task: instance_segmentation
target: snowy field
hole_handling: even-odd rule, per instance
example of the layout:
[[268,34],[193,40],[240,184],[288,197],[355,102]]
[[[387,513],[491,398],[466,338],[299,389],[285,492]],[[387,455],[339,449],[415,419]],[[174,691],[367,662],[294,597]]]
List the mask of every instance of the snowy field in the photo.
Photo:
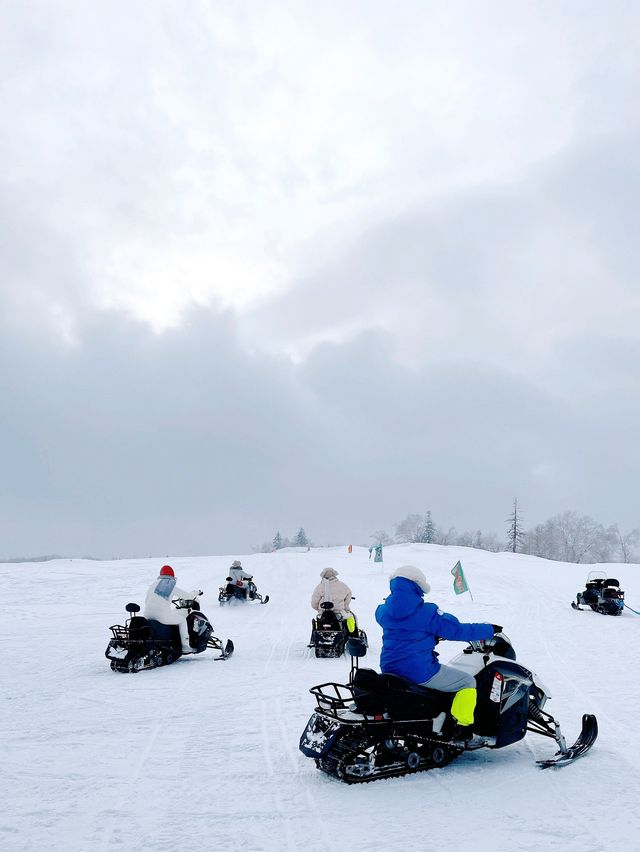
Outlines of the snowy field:
[[[366,548],[335,548],[240,557],[271,603],[218,607],[217,590],[232,559],[239,555],[98,562],[77,560],[0,566],[5,612],[1,628],[2,662],[0,849],[8,851],[115,850],[363,850],[640,850],[640,689],[638,667],[640,618],[626,610],[620,619],[571,610],[570,604],[592,566],[565,565],[524,556],[424,545],[386,547],[384,566],[370,563]],[[308,687],[327,680],[346,680],[349,660],[317,660],[307,648],[312,612],[308,603],[322,568],[333,565],[355,593],[354,609],[371,642],[367,664],[377,667],[381,637],[372,612],[388,591],[387,576],[402,563],[420,565],[432,585],[431,599],[463,620],[503,623],[521,662],[537,671],[551,691],[550,712],[559,719],[568,742],[577,737],[583,712],[596,713],[601,733],[589,756],[561,770],[538,770],[534,759],[553,756],[554,742],[533,735],[506,749],[465,754],[448,768],[349,788],[327,777],[298,751],[298,739],[314,706]],[[160,669],[128,675],[112,673],[104,656],[111,624],[122,623],[125,602],[142,600],[163,562],[173,564],[181,587],[205,589],[202,606],[219,636],[233,639],[237,650],[229,661],[215,663],[212,651]],[[620,579],[629,605],[640,611],[640,566],[614,565],[610,573]],[[450,569],[460,558],[475,599],[454,596]],[[462,649],[458,642],[439,645],[443,663]]]

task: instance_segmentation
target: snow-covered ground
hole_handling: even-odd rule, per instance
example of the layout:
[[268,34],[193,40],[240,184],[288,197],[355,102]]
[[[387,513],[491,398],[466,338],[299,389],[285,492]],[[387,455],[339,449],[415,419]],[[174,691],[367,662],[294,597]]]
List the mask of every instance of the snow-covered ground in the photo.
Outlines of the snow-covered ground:
[[[627,611],[620,619],[573,611],[569,605],[591,566],[564,565],[524,556],[424,545],[386,547],[384,565],[371,563],[365,548],[289,551],[240,557],[271,603],[218,607],[217,590],[235,553],[229,556],[92,562],[79,560],[0,566],[5,614],[0,629],[2,648],[0,848],[4,850],[105,850],[351,850],[640,850],[640,688],[638,670],[640,618]],[[333,565],[355,593],[354,609],[370,639],[369,665],[377,666],[381,637],[372,613],[387,591],[387,576],[400,564],[419,564],[432,584],[431,599],[463,620],[503,623],[523,663],[537,671],[552,692],[548,708],[560,721],[568,741],[578,734],[583,711],[598,715],[600,739],[586,758],[560,770],[538,770],[534,759],[553,755],[553,742],[532,735],[507,749],[466,754],[445,769],[350,788],[327,777],[298,751],[298,740],[314,705],[307,688],[322,681],[347,679],[348,660],[316,660],[306,648],[310,630],[310,596],[323,567]],[[219,636],[232,638],[237,650],[229,661],[215,663],[213,651],[161,669],[130,675],[113,674],[104,655],[111,623],[122,623],[126,601],[140,601],[164,561],[174,565],[180,586],[204,588],[203,607]],[[640,570],[638,565],[615,565],[609,570],[620,579],[630,606],[640,610]],[[454,595],[450,570],[460,558],[475,598]],[[444,663],[462,648],[456,642],[438,646]]]

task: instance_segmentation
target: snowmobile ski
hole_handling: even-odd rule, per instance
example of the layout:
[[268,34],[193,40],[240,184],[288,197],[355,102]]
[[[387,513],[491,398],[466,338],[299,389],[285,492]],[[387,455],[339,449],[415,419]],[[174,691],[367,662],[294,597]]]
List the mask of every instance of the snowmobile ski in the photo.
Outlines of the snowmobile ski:
[[574,745],[569,748],[564,752],[559,752],[555,758],[544,760],[538,760],[537,763],[541,768],[558,767],[568,765],[587,753],[594,743],[598,734],[598,727],[595,715],[589,714],[584,714],[582,721],[582,729]]
[[226,644],[223,646],[221,641],[215,637],[209,640],[208,646],[222,652],[219,656],[214,658],[215,661],[225,660],[232,656],[234,649],[234,645],[232,640],[227,640]]

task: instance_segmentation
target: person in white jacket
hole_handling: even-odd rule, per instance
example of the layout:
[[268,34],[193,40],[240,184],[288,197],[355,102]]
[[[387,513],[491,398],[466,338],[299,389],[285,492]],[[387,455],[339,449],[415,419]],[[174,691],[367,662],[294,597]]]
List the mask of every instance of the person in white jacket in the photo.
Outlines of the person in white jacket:
[[171,566],[166,565],[161,568],[158,578],[152,583],[147,592],[145,603],[144,616],[166,625],[177,625],[179,629],[183,654],[194,653],[194,649],[190,646],[187,619],[188,609],[178,609],[172,604],[172,600],[178,598],[193,599],[202,592],[196,591],[186,591],[180,588],[176,584],[175,574]]
[[240,561],[238,560],[234,560],[229,569],[229,575],[228,579],[233,585],[237,585],[242,587],[246,587],[248,581],[252,579],[252,575],[245,572]]
[[320,613],[322,603],[329,602],[333,603],[333,611],[341,619],[346,620],[349,633],[355,633],[355,616],[350,610],[350,604],[352,597],[352,592],[346,584],[337,579],[338,573],[334,568],[325,568],[321,573],[321,581],[314,590],[311,601],[311,606]]
[[248,573],[242,568],[242,563],[238,560],[234,560],[229,569],[229,574],[226,579],[227,581],[226,591],[228,595],[232,596],[238,589],[242,589],[245,594],[245,598],[254,599],[255,595],[255,585],[252,583],[253,575]]

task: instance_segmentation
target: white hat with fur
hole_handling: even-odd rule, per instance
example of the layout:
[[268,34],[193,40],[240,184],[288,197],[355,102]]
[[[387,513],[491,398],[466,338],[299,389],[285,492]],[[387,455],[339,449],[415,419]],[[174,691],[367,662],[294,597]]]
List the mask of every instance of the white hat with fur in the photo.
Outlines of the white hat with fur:
[[395,570],[390,579],[401,577],[413,581],[420,587],[424,594],[428,594],[431,589],[430,585],[427,581],[425,574],[418,568],[414,566],[403,566]]

